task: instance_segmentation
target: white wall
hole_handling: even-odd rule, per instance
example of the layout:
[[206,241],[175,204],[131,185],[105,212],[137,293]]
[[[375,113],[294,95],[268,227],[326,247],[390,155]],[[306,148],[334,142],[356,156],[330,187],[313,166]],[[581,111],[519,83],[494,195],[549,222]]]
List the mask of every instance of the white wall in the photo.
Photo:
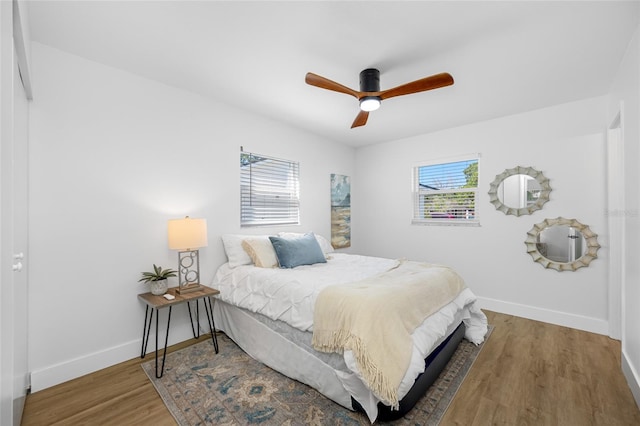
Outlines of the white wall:
[[640,248],[640,188],[637,184],[640,180],[640,171],[638,167],[640,160],[640,51],[639,30],[637,29],[627,49],[608,98],[608,123],[612,122],[622,107],[622,126],[623,132],[625,181],[629,183],[625,191],[625,207],[623,212],[614,212],[624,214],[626,235],[624,283],[622,294],[622,367],[638,405],[640,406],[640,311],[637,306],[640,299],[640,264],[637,259]]
[[[607,330],[607,250],[602,248],[589,267],[573,272],[559,272],[544,268],[527,254],[524,242],[528,231],[546,218],[564,217],[577,219],[606,241],[604,131],[606,127],[606,97],[599,97],[527,113],[363,148],[357,151],[357,178],[353,185],[353,247],[357,252],[386,257],[400,257],[450,265],[460,272],[470,288],[480,297],[484,308],[605,334]],[[471,153],[480,153],[478,211],[481,227],[420,226],[411,224],[412,207],[411,168],[421,161],[450,158]],[[505,215],[490,205],[488,192],[490,184],[503,170],[517,166],[530,166],[545,173],[552,188],[549,202],[532,215],[518,217]]]
[[[274,229],[241,230],[239,223],[239,146],[248,151],[299,161],[301,178],[301,225],[274,230],[313,230],[328,237],[330,229],[330,173],[354,175],[354,150],[195,95],[123,72],[36,43],[32,47],[34,100],[31,111],[30,235],[30,361],[34,391],[139,355],[144,308],[135,295],[149,290],[137,281],[141,271],[149,270],[153,263],[176,268],[177,254],[166,247],[166,220],[187,215],[208,219],[209,246],[200,250],[203,283],[210,283],[217,267],[226,260],[219,235],[229,232],[264,233]],[[191,337],[186,307],[174,309],[169,344]]]

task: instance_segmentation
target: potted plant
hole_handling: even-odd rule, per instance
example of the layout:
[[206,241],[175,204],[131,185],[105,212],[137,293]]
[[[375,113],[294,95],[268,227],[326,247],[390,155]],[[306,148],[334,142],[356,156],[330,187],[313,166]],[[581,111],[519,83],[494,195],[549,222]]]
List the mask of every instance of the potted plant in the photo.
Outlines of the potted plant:
[[167,278],[176,276],[177,271],[170,269],[162,269],[162,267],[156,266],[154,263],[153,268],[153,272],[143,272],[142,275],[138,282],[146,282],[150,284],[151,293],[155,295],[161,295],[165,294],[168,288],[168,282]]

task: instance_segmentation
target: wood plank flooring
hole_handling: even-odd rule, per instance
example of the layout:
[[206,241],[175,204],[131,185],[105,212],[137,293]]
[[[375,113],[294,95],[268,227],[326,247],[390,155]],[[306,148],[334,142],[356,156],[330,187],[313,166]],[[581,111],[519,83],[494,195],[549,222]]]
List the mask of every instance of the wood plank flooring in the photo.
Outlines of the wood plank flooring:
[[614,425],[640,425],[640,412],[622,373],[620,363],[621,355],[620,342],[604,336],[507,315],[485,311],[494,330],[464,382],[442,421],[441,425],[561,425],[565,426]]
[[[640,425],[640,413],[620,369],[620,343],[603,336],[493,312],[485,311],[494,330],[444,417],[440,425],[537,425],[587,426],[592,425]],[[137,358],[80,378],[32,394],[27,397],[22,426],[70,425],[176,425],[174,420],[140,366],[140,362],[152,359],[148,356],[143,360]],[[197,342],[193,339],[171,347],[170,352]]]

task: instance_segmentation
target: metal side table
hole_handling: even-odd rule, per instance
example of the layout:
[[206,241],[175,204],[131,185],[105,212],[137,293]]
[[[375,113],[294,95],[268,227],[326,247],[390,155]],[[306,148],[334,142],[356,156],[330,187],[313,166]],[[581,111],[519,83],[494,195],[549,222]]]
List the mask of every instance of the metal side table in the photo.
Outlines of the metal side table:
[[[176,292],[176,288],[170,288],[167,293],[176,297],[172,300],[168,300],[162,296],[153,295],[149,293],[138,294],[139,299],[143,301],[146,305],[141,352],[141,358],[145,358],[154,312],[156,313],[155,324],[155,361],[156,377],[160,379],[163,375],[169,334],[172,309],[173,306],[185,303],[187,304],[193,334],[196,339],[200,337],[199,301],[202,300],[205,308],[215,352],[218,353],[218,344],[216,335],[215,324],[213,317],[213,305],[211,301],[212,296],[219,294],[219,290],[204,286],[199,290],[181,294]],[[159,310],[168,307],[168,312],[165,341],[161,367],[159,371],[158,366],[158,332]],[[196,302],[196,325],[194,325],[191,307],[191,302]]]

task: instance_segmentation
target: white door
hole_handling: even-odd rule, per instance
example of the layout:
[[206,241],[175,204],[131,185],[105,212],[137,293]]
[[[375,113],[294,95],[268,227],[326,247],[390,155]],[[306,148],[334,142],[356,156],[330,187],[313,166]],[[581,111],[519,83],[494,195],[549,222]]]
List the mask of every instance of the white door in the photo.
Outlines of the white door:
[[0,406],[0,425],[19,425],[29,383],[27,347],[28,316],[26,263],[27,259],[27,210],[28,190],[27,186],[28,170],[28,104],[18,69],[16,54],[12,32],[12,2],[1,1],[0,6],[0,21],[2,27],[0,53],[0,193],[0,377],[1,381],[0,394],[2,402]]
[[13,277],[14,343],[14,425],[19,425],[27,392],[30,385],[28,365],[28,276],[27,272],[28,252],[28,116],[28,102],[21,81],[17,63],[14,68],[14,104],[13,189],[13,262],[12,267]]

